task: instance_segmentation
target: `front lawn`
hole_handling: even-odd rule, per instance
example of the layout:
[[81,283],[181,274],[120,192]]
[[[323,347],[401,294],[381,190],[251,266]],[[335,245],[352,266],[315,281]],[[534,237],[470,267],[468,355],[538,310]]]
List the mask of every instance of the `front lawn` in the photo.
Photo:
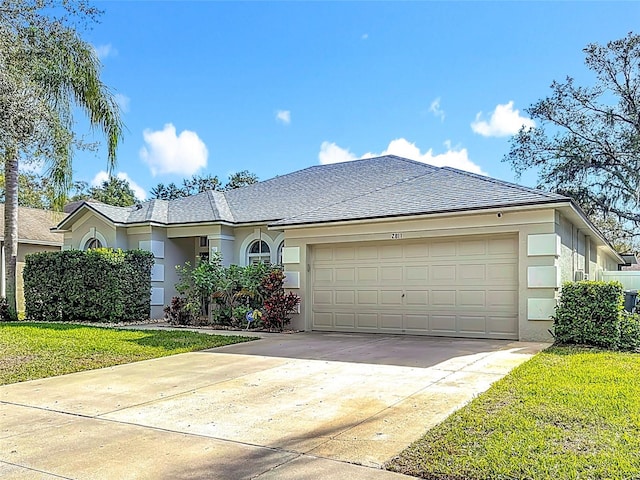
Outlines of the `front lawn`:
[[624,353],[572,347],[555,347],[543,352],[518,368],[464,408],[454,414],[407,449],[386,466],[390,470],[428,479],[450,480],[501,479],[623,479],[640,478],[640,354]]
[[200,334],[188,331],[125,330],[66,324],[44,323],[21,323],[0,323],[0,385],[127,363],[254,340],[248,337]]

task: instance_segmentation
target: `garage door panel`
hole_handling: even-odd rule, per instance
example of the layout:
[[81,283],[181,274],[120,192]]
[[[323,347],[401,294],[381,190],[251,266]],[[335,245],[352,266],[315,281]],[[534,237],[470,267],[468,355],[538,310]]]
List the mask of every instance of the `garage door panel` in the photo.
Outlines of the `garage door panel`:
[[509,309],[511,311],[516,311],[518,304],[518,292],[513,290],[489,290],[487,293],[487,308],[493,308],[497,307]]
[[380,266],[381,280],[384,282],[394,282],[401,281],[403,277],[403,266]]
[[516,256],[518,247],[517,237],[513,236],[514,237],[488,238],[488,251],[489,255],[501,255]]
[[458,275],[458,281],[463,282],[466,284],[473,282],[473,283],[484,282],[486,281],[486,274],[487,266],[483,264],[471,264],[467,265],[460,265],[457,271]]
[[316,286],[325,284],[330,285],[333,283],[333,269],[327,268],[315,267],[314,272],[313,279]]
[[503,283],[513,284],[513,280],[517,278],[517,264],[509,262],[510,263],[494,263],[487,266],[487,282],[492,284]]
[[380,325],[382,329],[386,329],[401,330],[403,329],[403,314],[396,314],[380,313]]
[[445,333],[456,333],[456,315],[432,314],[430,316],[430,324],[431,330],[435,332]]
[[369,260],[378,259],[378,248],[375,246],[361,246],[357,247],[356,254],[358,260]]
[[380,293],[380,303],[383,305],[403,305],[403,294],[402,290],[382,290]]
[[463,290],[458,291],[458,305],[465,307],[473,307],[486,308],[486,292],[483,290],[479,291]]
[[423,242],[424,243],[413,244],[409,244],[405,245],[404,250],[404,257],[413,259],[420,258],[424,259],[428,257],[429,253],[429,249],[427,244]]
[[358,267],[357,269],[358,281],[361,282],[378,282],[378,267]]
[[516,235],[496,236],[475,236],[426,240],[395,241],[328,245],[313,249],[312,282],[312,329],[328,330],[403,333],[494,338],[518,338],[518,240]]
[[355,313],[335,313],[335,323],[336,327],[355,327]]
[[355,290],[339,290],[335,292],[335,304],[338,305],[351,305],[351,306],[355,305]]
[[378,290],[358,290],[358,305],[365,306],[378,305]]
[[450,307],[452,308],[456,306],[456,290],[431,290],[431,305],[435,307]]
[[456,279],[456,265],[433,265],[430,269],[430,282],[436,285],[440,284],[444,284],[455,283]]
[[485,256],[487,247],[486,240],[469,240],[467,241],[459,241],[458,247],[457,256],[469,256],[478,255]]
[[482,315],[458,315],[458,321],[459,329],[461,333],[473,334],[486,334],[486,316]]
[[334,260],[355,260],[355,247],[339,247],[334,249]]
[[314,256],[316,261],[319,262],[325,261],[328,262],[333,260],[333,248],[327,247],[315,247],[314,250]]
[[425,314],[406,314],[405,319],[406,329],[415,332],[429,332],[429,315]]
[[312,297],[313,297],[313,303],[317,305],[333,305],[333,290],[314,290]]
[[340,283],[346,283],[353,284],[355,280],[355,267],[349,267],[345,268],[335,268],[335,282]]
[[506,335],[512,332],[517,329],[517,317],[513,315],[505,316],[497,316],[491,315],[487,317],[487,331],[492,334],[498,336]]
[[313,328],[333,327],[333,314],[330,312],[314,312],[313,317]]
[[422,305],[426,306],[429,302],[429,296],[427,290],[405,290],[405,304],[410,306],[415,305]]
[[405,268],[405,273],[407,282],[428,282],[428,277],[429,271],[427,266],[419,265],[407,265]]
[[430,244],[430,257],[456,256],[456,243],[448,241],[449,242],[437,241]]
[[378,328],[378,313],[358,313],[356,315],[357,327],[361,328],[374,329]]
[[379,251],[381,260],[390,259],[399,259],[403,257],[403,248],[402,244],[396,244],[392,245],[387,245],[380,247]]

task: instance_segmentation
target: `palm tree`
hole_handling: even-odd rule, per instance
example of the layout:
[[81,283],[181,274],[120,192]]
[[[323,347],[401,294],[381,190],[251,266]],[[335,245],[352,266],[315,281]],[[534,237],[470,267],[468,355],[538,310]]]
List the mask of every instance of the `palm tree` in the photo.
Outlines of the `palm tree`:
[[122,137],[122,125],[119,109],[110,91],[100,80],[101,65],[92,46],[80,38],[75,30],[59,22],[42,18],[36,23],[18,24],[7,22],[0,16],[0,69],[4,74],[0,79],[0,110],[6,102],[13,107],[5,119],[0,118],[0,150],[3,154],[6,186],[5,201],[5,244],[4,257],[6,268],[6,300],[14,317],[16,310],[16,262],[18,242],[18,175],[20,159],[34,155],[44,160],[56,195],[56,206],[61,209],[72,182],[72,158],[75,145],[73,130],[73,108],[78,108],[84,112],[93,127],[97,127],[105,134],[108,148],[108,172],[115,166],[117,147]]

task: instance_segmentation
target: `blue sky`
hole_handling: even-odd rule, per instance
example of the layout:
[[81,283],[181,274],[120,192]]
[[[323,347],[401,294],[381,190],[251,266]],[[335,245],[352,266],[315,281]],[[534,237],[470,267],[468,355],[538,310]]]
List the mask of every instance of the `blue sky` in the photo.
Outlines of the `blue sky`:
[[[551,81],[570,75],[585,84],[593,80],[584,66],[582,49],[590,42],[604,43],[633,32],[640,17],[640,3],[632,2],[252,2],[162,2],[104,1],[96,4],[105,11],[100,23],[82,35],[95,46],[103,64],[103,79],[119,97],[126,129],[115,173],[130,179],[142,198],[158,183],[178,182],[194,174],[217,174],[223,181],[234,171],[248,169],[262,180],[324,162],[344,161],[388,152],[439,165],[448,165],[512,181],[515,173],[500,160],[508,150],[510,134],[529,121],[523,109],[548,94]],[[91,182],[104,176],[106,161],[103,149],[97,153],[79,152],[74,161],[74,179]],[[519,182],[533,186],[536,176],[529,172]],[[78,121],[79,133],[87,132],[83,121]]]

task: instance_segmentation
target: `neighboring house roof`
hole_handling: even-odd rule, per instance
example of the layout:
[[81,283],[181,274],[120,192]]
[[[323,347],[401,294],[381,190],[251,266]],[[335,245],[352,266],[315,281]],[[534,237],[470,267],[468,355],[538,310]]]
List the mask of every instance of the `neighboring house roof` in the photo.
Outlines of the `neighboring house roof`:
[[[114,223],[123,224],[154,223],[166,225],[211,222],[225,222],[233,224],[268,223],[275,225],[288,225],[423,214],[476,209],[562,202],[570,202],[569,198],[446,167],[441,168],[391,155],[380,157],[311,167],[241,188],[224,192],[209,191],[171,201],[151,200],[133,207],[116,207],[94,202],[84,204]],[[83,207],[79,206],[59,227],[62,231],[72,215]]]
[[[20,243],[30,243],[52,245],[62,245],[64,240],[62,234],[52,232],[50,228],[59,223],[66,217],[66,213],[23,207],[18,207],[18,237]],[[0,240],[4,241],[4,211],[5,205],[0,202]]]

